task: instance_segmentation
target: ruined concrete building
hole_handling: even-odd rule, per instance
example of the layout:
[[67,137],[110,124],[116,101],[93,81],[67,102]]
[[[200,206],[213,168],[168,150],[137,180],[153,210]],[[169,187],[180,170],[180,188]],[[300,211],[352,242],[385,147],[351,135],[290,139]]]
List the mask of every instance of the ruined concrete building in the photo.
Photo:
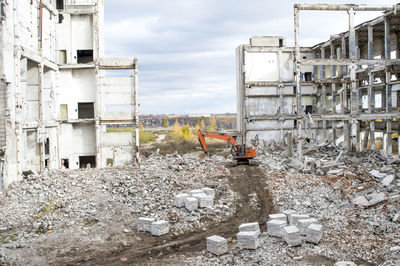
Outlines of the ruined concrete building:
[[[400,153],[399,137],[400,101],[400,19],[399,6],[319,5],[294,5],[295,20],[295,48],[285,47],[285,37],[252,37],[249,45],[241,45],[237,50],[238,104],[238,126],[241,133],[241,142],[250,145],[256,136],[262,141],[287,142],[294,135],[298,144],[298,157],[302,159],[302,145],[304,141],[322,141],[340,145],[347,151],[361,151],[382,149],[390,157]],[[331,36],[330,40],[311,47],[300,47],[299,26],[299,15],[301,10],[336,11],[344,11],[348,13],[349,21],[349,31]],[[357,26],[353,25],[356,12],[384,11],[382,16]]]
[[103,26],[104,20],[104,0],[0,0],[0,189],[21,177],[24,172],[39,171],[46,168],[53,169],[65,168],[76,169],[80,167],[104,167],[110,165],[132,164],[137,158],[138,137],[137,60],[133,58],[105,58]]

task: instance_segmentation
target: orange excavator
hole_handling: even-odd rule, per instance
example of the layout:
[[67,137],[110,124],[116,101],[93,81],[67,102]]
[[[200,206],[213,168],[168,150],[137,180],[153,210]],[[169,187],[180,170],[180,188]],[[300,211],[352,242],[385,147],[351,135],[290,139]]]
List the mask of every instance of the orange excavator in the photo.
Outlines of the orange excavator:
[[200,128],[198,131],[198,138],[201,145],[205,153],[207,153],[208,152],[206,143],[205,138],[206,137],[223,140],[231,144],[231,153],[234,159],[238,162],[250,164],[251,161],[257,154],[256,148],[247,148],[246,145],[239,145],[233,137],[222,133],[212,132],[213,133],[206,132],[202,132]]

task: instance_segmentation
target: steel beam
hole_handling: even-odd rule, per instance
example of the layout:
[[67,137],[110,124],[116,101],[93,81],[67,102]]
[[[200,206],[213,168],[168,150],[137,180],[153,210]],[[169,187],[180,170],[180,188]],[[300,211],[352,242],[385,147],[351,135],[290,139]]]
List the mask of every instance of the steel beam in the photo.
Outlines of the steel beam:
[[295,6],[298,10],[323,11],[347,11],[351,10],[358,11],[381,11],[394,10],[396,6],[388,5],[366,5],[344,4],[339,4],[335,5],[325,4],[296,4]]

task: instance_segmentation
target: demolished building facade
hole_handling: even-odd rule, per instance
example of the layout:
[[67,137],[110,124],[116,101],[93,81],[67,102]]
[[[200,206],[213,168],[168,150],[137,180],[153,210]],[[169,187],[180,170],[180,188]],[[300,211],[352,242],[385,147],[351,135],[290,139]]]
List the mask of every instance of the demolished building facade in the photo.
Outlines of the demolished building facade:
[[132,164],[138,159],[138,74],[137,60],[133,58],[104,58],[104,0],[34,0],[30,1],[0,0],[0,189],[21,178],[24,172],[35,172],[49,169],[95,167]]
[[[399,37],[400,17],[397,6],[331,5],[294,5],[295,35],[295,47],[286,47],[284,37],[252,37],[249,45],[241,45],[237,51],[238,129],[241,133],[241,142],[250,145],[257,139],[267,142],[277,142],[291,144],[293,135],[297,143],[297,158],[302,159],[302,146],[304,141],[322,141],[340,145],[349,152],[357,152],[382,149],[388,158],[400,154],[399,142],[400,95],[399,66],[400,62]],[[313,47],[300,47],[299,26],[299,15],[301,10],[330,11],[343,11],[348,13],[349,21],[349,31],[331,36],[331,39]],[[382,16],[357,26],[353,25],[356,12],[384,11]]]

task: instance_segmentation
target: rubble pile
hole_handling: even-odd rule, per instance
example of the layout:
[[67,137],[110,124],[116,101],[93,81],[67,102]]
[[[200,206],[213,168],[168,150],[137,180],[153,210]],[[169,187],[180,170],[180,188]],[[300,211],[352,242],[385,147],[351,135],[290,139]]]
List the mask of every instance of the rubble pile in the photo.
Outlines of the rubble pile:
[[[151,217],[157,221],[164,220],[169,222],[170,232],[178,236],[186,232],[200,229],[210,222],[219,222],[227,219],[235,213],[237,196],[229,187],[229,183],[226,178],[230,171],[224,167],[224,157],[214,156],[201,159],[197,153],[181,155],[176,153],[164,156],[154,154],[142,160],[139,166],[47,172],[40,174],[32,174],[22,181],[11,185],[6,189],[0,192],[0,226],[1,230],[0,261],[6,256],[8,251],[24,245],[29,240],[29,246],[34,247],[36,240],[41,240],[65,232],[72,232],[77,235],[94,226],[98,227],[96,231],[98,235],[93,236],[93,241],[108,239],[107,227],[120,228],[126,232],[135,231],[138,217]],[[189,212],[174,206],[173,197],[181,191],[188,191],[209,186],[217,191],[213,206],[200,209],[196,212]],[[210,194],[215,192],[211,189],[206,189]]]

